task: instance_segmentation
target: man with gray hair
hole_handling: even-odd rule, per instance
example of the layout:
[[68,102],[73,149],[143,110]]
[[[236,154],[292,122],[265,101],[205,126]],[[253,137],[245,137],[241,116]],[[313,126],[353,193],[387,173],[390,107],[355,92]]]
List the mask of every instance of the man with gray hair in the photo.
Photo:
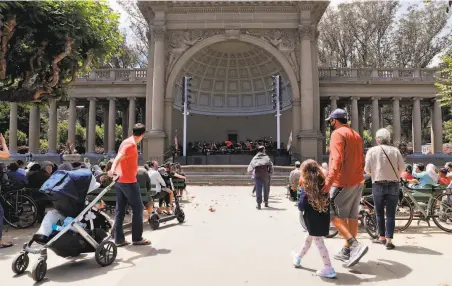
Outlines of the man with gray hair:
[[[372,242],[385,245],[387,250],[396,248],[392,243],[395,226],[395,216],[399,195],[399,185],[400,175],[405,169],[405,164],[402,156],[400,152],[396,147],[390,146],[390,132],[383,128],[376,131],[376,141],[377,145],[369,149],[366,155],[365,164],[365,172],[371,175],[372,181],[372,194],[375,207],[379,238]],[[385,221],[385,207],[386,209],[386,224]]]
[[301,163],[298,161],[296,161],[295,164],[295,169],[291,171],[290,175],[289,176],[289,184],[290,184],[288,188],[289,188],[290,197],[293,201],[297,201],[297,192],[299,183],[300,173],[300,169]]
[[257,209],[260,210],[262,202],[262,191],[263,193],[265,207],[269,207],[268,203],[270,183],[270,178],[273,171],[273,164],[271,160],[265,153],[265,146],[258,146],[258,153],[254,156],[249,165],[247,170],[249,174],[254,171],[255,177]]

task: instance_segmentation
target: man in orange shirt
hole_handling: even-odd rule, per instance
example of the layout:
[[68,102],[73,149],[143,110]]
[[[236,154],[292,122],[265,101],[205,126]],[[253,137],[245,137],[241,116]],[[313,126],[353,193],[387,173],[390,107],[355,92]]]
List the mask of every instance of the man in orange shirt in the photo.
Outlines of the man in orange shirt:
[[143,231],[143,214],[144,206],[142,201],[138,181],[137,183],[138,161],[138,153],[137,144],[143,139],[145,131],[145,126],[140,123],[136,123],[133,129],[133,135],[122,142],[117,155],[113,162],[112,167],[108,174],[111,178],[116,172],[119,178],[115,185],[116,193],[115,228],[114,226],[115,242],[118,247],[131,244],[125,240],[123,228],[123,223],[127,205],[131,206],[133,212],[132,221],[132,241],[133,245],[149,245],[150,241],[143,239],[142,235]]
[[329,192],[331,196],[331,217],[334,225],[346,241],[343,249],[333,257],[339,260],[346,262],[348,267],[354,266],[368,252],[368,247],[359,243],[356,239],[358,231],[358,219],[360,202],[364,185],[364,165],[365,161],[363,149],[363,141],[359,134],[347,124],[347,116],[345,111],[341,109],[335,109],[327,119],[333,132],[331,133],[329,163],[329,172],[325,182],[325,192]]

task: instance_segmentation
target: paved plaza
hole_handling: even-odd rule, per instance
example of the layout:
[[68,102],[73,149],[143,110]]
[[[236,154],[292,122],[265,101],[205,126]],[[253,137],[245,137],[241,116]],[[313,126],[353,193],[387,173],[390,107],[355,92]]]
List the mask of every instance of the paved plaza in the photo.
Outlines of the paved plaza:
[[[174,220],[153,231],[146,224],[144,237],[152,240],[153,246],[131,246],[119,249],[116,261],[109,267],[100,268],[91,254],[74,259],[60,258],[51,252],[49,256],[47,278],[38,285],[97,285],[119,286],[142,285],[195,285],[199,286],[276,285],[391,285],[452,285],[450,270],[452,259],[451,235],[442,232],[435,227],[429,228],[422,224],[418,227],[416,221],[406,232],[395,236],[396,250],[388,251],[379,245],[372,245],[367,234],[361,232],[359,239],[370,246],[369,252],[358,265],[350,270],[337,261],[332,261],[339,277],[334,280],[323,280],[315,276],[315,270],[321,267],[321,260],[314,245],[302,261],[303,269],[296,269],[292,266],[290,254],[293,249],[300,250],[305,234],[299,224],[297,208],[285,198],[285,188],[275,186],[271,191],[271,208],[257,211],[250,187],[193,187],[189,189],[191,201],[183,203],[187,221],[179,226]],[[5,238],[15,241],[16,247],[0,250],[0,286],[21,286],[34,285],[30,272],[37,256],[31,256],[30,266],[25,274],[15,277],[11,270],[11,260],[34,230],[19,230],[9,229]],[[325,240],[331,255],[340,249],[343,241],[339,238]]]

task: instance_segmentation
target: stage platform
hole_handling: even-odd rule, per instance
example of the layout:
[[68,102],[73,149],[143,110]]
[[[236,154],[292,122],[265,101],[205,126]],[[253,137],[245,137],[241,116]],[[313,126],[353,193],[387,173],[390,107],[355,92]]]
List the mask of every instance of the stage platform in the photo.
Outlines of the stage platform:
[[[241,154],[226,154],[224,155],[199,155],[181,156],[174,158],[174,162],[178,162],[182,165],[248,165],[254,156],[255,155]],[[274,165],[285,166],[291,165],[291,157],[287,155],[283,156],[269,155]]]

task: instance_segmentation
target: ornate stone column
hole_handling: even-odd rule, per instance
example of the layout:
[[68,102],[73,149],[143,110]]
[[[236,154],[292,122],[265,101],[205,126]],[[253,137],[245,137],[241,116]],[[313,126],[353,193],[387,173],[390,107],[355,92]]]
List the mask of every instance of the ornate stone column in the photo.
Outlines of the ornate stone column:
[[49,123],[48,146],[49,148],[48,153],[51,154],[56,154],[57,152],[57,103],[55,99],[51,99],[50,101],[49,99]]
[[153,33],[148,31],[147,35],[147,39],[149,43],[148,56],[147,78],[146,91],[146,99],[145,120],[146,130],[150,132],[152,125],[152,104],[153,86],[154,72],[153,74],[154,68],[154,48],[155,46]]
[[107,105],[103,105],[102,109],[103,117],[104,132],[103,137],[104,153],[107,153],[109,149],[108,147],[108,143],[109,117],[108,118],[109,112],[109,106]]
[[401,123],[400,104],[400,97],[394,97],[393,100],[393,134],[393,143],[400,142],[401,138]]
[[75,144],[76,132],[76,99],[74,98],[70,98],[69,101],[69,108],[68,127],[68,142],[69,140],[71,144]]
[[413,153],[421,153],[422,151],[422,137],[421,116],[421,111],[420,102],[423,98],[413,98],[412,122],[413,144]]
[[38,154],[40,145],[39,141],[40,133],[40,118],[39,109],[38,105],[34,104],[33,103],[30,107],[29,131],[29,152],[33,154]]
[[87,153],[95,153],[95,148],[96,128],[96,98],[89,98],[89,117],[88,124],[90,128],[89,127],[88,136],[88,140]]
[[325,106],[321,105],[320,108],[320,126],[322,137],[323,135],[322,142],[322,155],[325,154],[326,150],[326,124],[325,117],[326,119],[325,112]]
[[312,70],[313,62],[313,51],[311,41],[315,41],[315,25],[310,23],[311,11],[303,11],[301,18],[302,25],[299,25],[300,45],[300,100],[301,98],[300,108],[302,108],[301,117],[300,150],[302,156],[314,159],[320,159],[321,137],[318,126],[315,122],[319,115],[314,113],[319,110],[316,104],[317,102],[315,94],[315,82]]
[[17,134],[18,130],[17,126],[18,108],[18,104],[15,102],[11,102],[10,104],[10,108],[9,129],[9,150],[11,154],[16,154],[17,152]]
[[153,28],[155,38],[154,61],[154,70],[160,71],[155,73],[154,72],[153,82],[152,105],[152,129],[153,133],[163,133],[164,127],[164,102],[165,92],[164,94],[165,86],[164,87],[165,79],[165,61],[164,63],[165,55],[165,40],[166,26],[158,26]]
[[340,98],[337,96],[331,96],[330,99],[331,100],[330,107],[331,111],[332,111],[338,108],[337,105],[337,100]]
[[127,138],[128,136],[128,108],[124,106],[123,108],[122,106],[122,138],[123,140]]
[[160,161],[164,160],[160,157],[164,154],[165,136],[165,122],[164,124],[165,116],[164,117],[165,109],[165,77],[166,73],[165,58],[166,51],[165,50],[165,44],[166,26],[162,25],[163,24],[151,27],[153,33],[154,41],[154,61],[153,70],[158,72],[153,72],[153,79],[151,111],[151,130],[147,142],[145,158],[148,159],[156,159]]
[[352,97],[351,100],[351,126],[355,131],[359,132],[359,118],[358,103],[359,97]]
[[295,149],[295,151],[299,153],[298,138],[297,138],[300,132],[301,128],[301,101],[298,99],[294,100],[293,99],[292,108],[292,129],[293,143],[291,148]]
[[114,98],[108,98],[109,102],[108,123],[109,126],[108,131],[108,155],[115,155],[115,140],[116,134],[115,136],[116,126],[116,120],[115,122],[116,116],[116,99]]
[[358,132],[363,139],[364,125],[364,106],[359,106],[358,104],[358,115],[359,119],[358,126]]
[[372,144],[375,145],[376,143],[376,132],[378,131],[379,127],[380,116],[379,115],[379,97],[372,97]]
[[442,134],[443,129],[442,124],[442,112],[440,103],[437,99],[433,99],[432,102],[433,103],[431,121],[432,121],[431,128],[431,137],[433,150],[433,153],[443,153],[443,138]]
[[133,130],[133,128],[136,123],[136,98],[134,97],[130,97],[128,98],[129,102],[128,123],[128,135],[131,136],[132,136]]

